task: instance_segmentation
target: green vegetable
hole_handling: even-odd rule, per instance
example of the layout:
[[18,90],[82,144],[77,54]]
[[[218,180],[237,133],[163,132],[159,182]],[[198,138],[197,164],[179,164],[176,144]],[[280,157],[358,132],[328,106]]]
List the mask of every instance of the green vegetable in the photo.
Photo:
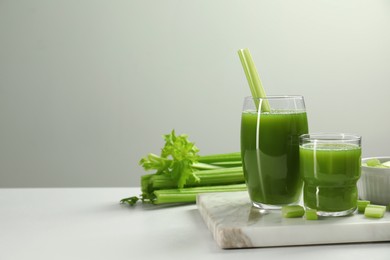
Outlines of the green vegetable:
[[235,153],[219,154],[207,155],[201,156],[198,158],[198,162],[207,164],[223,166],[233,166],[231,165],[237,166],[241,166],[242,164],[241,157],[241,153],[239,152],[233,152]]
[[386,210],[386,206],[376,205],[374,205],[370,204],[366,206],[364,213],[365,217],[374,218],[382,218],[384,215]]
[[120,203],[123,203],[121,204],[126,203],[132,205],[134,205],[139,199],[138,197],[134,196],[132,197],[125,198],[121,200],[120,199]]
[[357,203],[358,212],[360,213],[364,213],[365,209],[370,203],[370,201],[364,200],[358,200]]
[[156,174],[168,174],[177,184],[178,188],[183,188],[188,179],[195,181],[199,180],[195,173],[195,170],[192,166],[197,160],[199,156],[198,154],[199,150],[195,145],[195,144],[189,141],[187,135],[182,135],[176,136],[174,129],[170,134],[164,135],[165,145],[161,151],[161,156],[158,156],[152,153],[141,159],[140,164],[146,170],[157,170]]
[[379,159],[373,158],[375,159],[370,159],[368,160],[364,163],[361,164],[364,166],[379,168],[390,168],[390,161],[388,161],[381,163]]
[[196,201],[196,196],[201,193],[220,192],[246,191],[246,184],[242,184],[227,185],[215,186],[209,186],[189,188],[177,189],[170,189],[158,190],[154,191],[155,199],[153,200],[153,204],[176,203],[190,203]]
[[[257,98],[266,98],[266,94],[254,62],[251,55],[250,51],[246,48],[247,49],[242,49],[238,50],[238,54],[244,70],[248,83],[249,84],[252,96],[255,100],[257,108],[259,106]],[[261,111],[265,112],[269,112],[270,110],[270,106],[268,100],[264,100],[261,107]]]
[[387,162],[383,162],[382,165],[386,167],[389,167],[390,169],[390,161],[385,161]]
[[318,218],[317,211],[314,209],[306,209],[305,215],[307,220],[317,220]]
[[281,210],[283,218],[291,218],[302,217],[305,213],[305,211],[303,207],[299,205],[286,205],[288,206],[283,206]]
[[367,166],[372,166],[370,167],[375,166],[376,166],[381,164],[379,160],[377,159],[371,159],[366,161]]
[[140,160],[140,165],[147,171],[154,170],[153,174],[146,174],[141,176],[141,190],[142,194],[138,197],[133,197],[122,199],[120,203],[126,203],[133,206],[139,198],[144,203],[162,204],[163,203],[182,203],[195,202],[197,194],[208,192],[214,192],[246,190],[245,182],[242,169],[241,156],[239,152],[199,156],[199,150],[194,143],[189,141],[187,135],[176,135],[174,129],[170,134],[164,135],[165,144],[161,151],[161,156],[151,153]]

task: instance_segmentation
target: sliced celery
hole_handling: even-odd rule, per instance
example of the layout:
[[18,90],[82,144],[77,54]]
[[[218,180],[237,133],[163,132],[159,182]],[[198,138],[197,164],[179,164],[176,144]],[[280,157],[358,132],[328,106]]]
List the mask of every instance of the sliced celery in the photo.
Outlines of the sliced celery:
[[362,163],[362,166],[365,166],[379,168],[390,168],[390,161],[388,161],[381,163],[379,159],[375,158],[367,160],[365,163]]
[[386,167],[390,168],[390,161],[385,161],[387,162],[383,162],[382,165]]
[[303,207],[299,205],[286,205],[288,206],[283,206],[281,210],[283,218],[292,218],[301,217],[304,215],[305,211]]
[[306,220],[317,220],[318,218],[317,211],[314,209],[306,209],[305,216],[306,216]]
[[377,205],[373,205],[371,204],[367,206],[366,207],[364,213],[365,217],[374,218],[382,218],[384,215],[386,210],[386,206]]
[[360,213],[364,213],[365,209],[370,203],[370,201],[366,200],[358,200],[357,203],[358,212]]
[[371,159],[366,161],[367,166],[373,167],[374,166],[380,165],[382,163],[377,159]]

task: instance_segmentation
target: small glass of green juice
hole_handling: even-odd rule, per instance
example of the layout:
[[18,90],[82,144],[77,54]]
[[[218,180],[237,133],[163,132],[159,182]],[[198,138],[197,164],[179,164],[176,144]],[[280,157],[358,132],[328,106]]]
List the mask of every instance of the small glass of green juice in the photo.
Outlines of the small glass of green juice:
[[343,216],[351,214],[356,210],[358,197],[357,182],[360,177],[361,153],[361,137],[353,134],[335,133],[311,133],[300,136],[300,171],[304,181],[303,196],[304,204],[306,208],[317,210],[317,214],[321,216]]
[[265,98],[261,98],[245,97],[241,120],[241,153],[244,175],[250,198],[253,206],[260,209],[277,209],[284,205],[294,204],[300,200],[302,192],[302,181],[299,170],[299,136],[308,132],[308,124],[304,100],[303,96],[269,96]]

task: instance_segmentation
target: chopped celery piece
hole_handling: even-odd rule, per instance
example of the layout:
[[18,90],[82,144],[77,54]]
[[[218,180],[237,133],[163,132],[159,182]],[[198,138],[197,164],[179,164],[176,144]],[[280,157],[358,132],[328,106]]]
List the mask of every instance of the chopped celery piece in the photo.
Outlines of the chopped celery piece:
[[377,159],[371,159],[366,161],[367,166],[368,166],[372,167],[377,166],[381,164],[379,160]]
[[366,200],[358,200],[357,203],[358,212],[360,213],[364,213],[365,209],[370,203],[370,201]]
[[379,168],[390,168],[390,161],[388,161],[381,163],[379,159],[375,158],[374,159],[370,159],[368,160],[364,163],[362,163],[362,166],[365,166]]
[[366,207],[364,213],[365,217],[374,218],[382,218],[384,215],[386,210],[386,206],[377,205],[373,205],[371,204],[367,206]]
[[283,206],[281,211],[284,218],[292,218],[301,217],[304,215],[305,211],[303,207],[299,205],[286,205],[288,206]]
[[317,220],[318,218],[317,211],[314,209],[306,209],[305,216],[306,216],[306,220]]
[[382,163],[383,166],[390,168],[390,161],[385,161],[387,162]]

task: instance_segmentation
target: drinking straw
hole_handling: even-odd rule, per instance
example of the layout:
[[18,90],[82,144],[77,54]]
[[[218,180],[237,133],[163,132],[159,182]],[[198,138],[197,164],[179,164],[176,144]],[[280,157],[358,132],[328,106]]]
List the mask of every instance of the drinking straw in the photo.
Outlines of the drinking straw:
[[[248,48],[244,48],[246,49],[242,49],[238,50],[238,54],[240,58],[243,67],[248,83],[250,87],[251,93],[256,103],[256,106],[259,107],[258,97],[259,98],[266,98],[266,95],[261,81],[255,65],[250,52]],[[265,112],[269,112],[270,108],[268,100],[263,100],[262,104],[261,105],[261,111]]]

